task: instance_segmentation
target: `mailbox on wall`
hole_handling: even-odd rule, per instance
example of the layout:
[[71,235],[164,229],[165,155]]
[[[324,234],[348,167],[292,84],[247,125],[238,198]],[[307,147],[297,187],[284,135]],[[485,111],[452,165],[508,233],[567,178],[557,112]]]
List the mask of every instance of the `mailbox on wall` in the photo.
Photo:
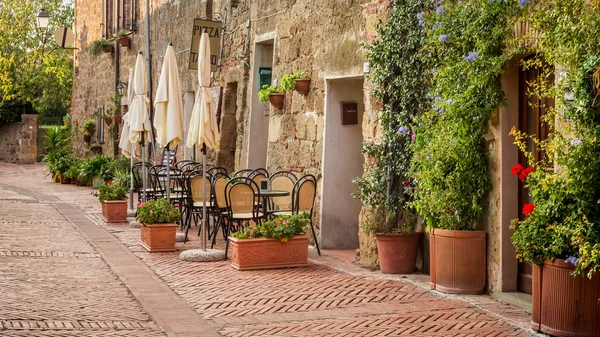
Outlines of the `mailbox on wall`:
[[258,84],[259,82],[259,90],[262,89],[263,85],[271,85],[272,81],[272,68],[270,67],[259,67],[259,71],[258,73],[259,79]]
[[358,124],[358,109],[357,102],[353,101],[347,101],[345,102],[340,102],[341,118],[341,125],[347,125]]

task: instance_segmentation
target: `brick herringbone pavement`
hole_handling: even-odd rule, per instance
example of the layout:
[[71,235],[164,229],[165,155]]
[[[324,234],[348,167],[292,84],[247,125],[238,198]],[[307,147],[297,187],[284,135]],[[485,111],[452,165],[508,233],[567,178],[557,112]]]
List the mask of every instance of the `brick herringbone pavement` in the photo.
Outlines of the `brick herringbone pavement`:
[[[61,214],[52,205],[36,202],[23,202],[24,197],[15,198],[15,194],[1,194],[0,202],[0,336],[165,336],[127,289],[112,272],[104,260]],[[12,198],[7,200],[2,197]]]
[[[105,225],[99,218],[100,206],[89,195],[89,189],[58,185],[42,181],[39,166],[14,166],[10,172],[27,171],[33,178],[20,185],[23,195],[31,195],[26,191],[36,191],[44,194],[43,199],[50,201],[54,198],[76,205],[100,226],[108,230],[122,242],[177,294],[224,336],[481,336],[529,336],[531,332],[524,329],[529,318],[523,311],[493,301],[487,296],[449,298],[437,296],[417,284],[371,272],[331,258],[311,256],[315,263],[306,268],[239,272],[231,268],[229,262],[195,263],[178,261],[178,253],[147,253],[139,246],[139,230],[125,225]],[[37,256],[48,252],[42,244],[17,244],[9,256],[0,255],[0,259],[68,259],[84,264],[99,260],[92,251],[62,247],[56,251],[66,257]],[[121,306],[117,300],[116,308],[95,311],[85,310],[80,312],[87,317],[96,317],[95,323],[116,323],[108,318],[119,313]],[[194,230],[191,243],[177,243],[178,250],[198,247],[199,241]],[[112,329],[124,336],[139,336],[140,329]],[[59,226],[61,219],[43,219],[48,226]],[[51,336],[74,336],[73,331],[67,329]],[[75,314],[64,314],[57,322],[69,322]],[[120,320],[122,326],[139,318],[135,316]],[[20,329],[13,327],[7,336],[19,336]],[[102,307],[105,303],[96,298],[94,305]],[[15,218],[21,226],[27,226],[27,221]],[[37,242],[43,234],[32,235]],[[0,233],[0,248],[4,245],[3,237]],[[31,257],[15,257],[13,253],[26,255]],[[0,303],[0,320],[4,318],[2,308]],[[12,320],[8,319],[3,325],[12,325]],[[0,187],[7,181],[0,178]],[[79,296],[75,287],[73,297]],[[47,305],[41,302],[40,309]],[[0,276],[5,272],[0,268]]]

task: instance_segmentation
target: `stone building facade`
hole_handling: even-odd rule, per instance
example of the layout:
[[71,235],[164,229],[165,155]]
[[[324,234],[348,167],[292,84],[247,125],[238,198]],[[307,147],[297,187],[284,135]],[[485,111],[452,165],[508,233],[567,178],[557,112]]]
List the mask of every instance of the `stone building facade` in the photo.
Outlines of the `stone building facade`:
[[[257,0],[148,0],[150,53],[146,49],[146,0],[75,0],[75,30],[76,41],[72,120],[76,132],[75,151],[80,157],[89,155],[89,146],[83,142],[80,127],[86,119],[97,119],[93,113],[110,106],[118,81],[126,82],[138,52],[151,59],[151,94],[156,92],[163,56],[169,43],[174,45],[181,77],[186,120],[189,121],[197,84],[197,72],[188,68],[193,19],[197,17],[211,17],[224,23],[220,67],[213,82],[223,88],[221,124],[221,150],[209,152],[209,161],[230,170],[264,167],[270,171],[290,170],[300,174],[314,174],[319,182],[313,218],[320,230],[319,241],[324,249],[360,249],[360,263],[367,265],[377,264],[375,241],[358,230],[363,215],[360,202],[351,197],[354,187],[352,179],[363,174],[362,142],[379,138],[377,116],[380,108],[371,95],[367,64],[361,44],[375,38],[375,24],[389,15],[391,8],[390,0]],[[490,124],[490,135],[487,141],[491,153],[490,168],[494,189],[490,194],[488,211],[483,221],[488,234],[488,289],[495,292],[516,290],[518,272],[510,237],[509,220],[518,216],[515,194],[518,187],[509,170],[519,155],[507,132],[518,120],[518,95],[511,91],[518,79],[518,69],[508,69],[503,79],[510,104],[499,112],[499,123]],[[283,75],[298,72],[307,72],[312,80],[307,96],[288,91],[282,110],[258,101],[260,68],[271,68],[273,81],[280,81]],[[115,42],[115,51],[94,57],[89,54],[90,43],[106,35],[116,33],[121,27],[131,31],[129,47],[120,47]],[[102,142],[105,154],[115,154],[113,140],[119,138],[119,130],[105,125],[98,130],[92,142]],[[342,124],[341,103],[356,104],[357,124]],[[178,158],[194,157],[191,150],[179,145]]]

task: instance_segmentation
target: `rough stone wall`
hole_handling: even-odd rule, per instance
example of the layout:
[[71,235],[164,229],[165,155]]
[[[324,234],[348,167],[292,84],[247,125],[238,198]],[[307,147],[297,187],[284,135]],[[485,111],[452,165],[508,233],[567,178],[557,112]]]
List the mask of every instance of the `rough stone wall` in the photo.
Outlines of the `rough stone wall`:
[[35,163],[37,156],[38,115],[31,115],[25,114],[21,116],[22,121],[17,123],[5,124],[0,125],[0,162],[23,163]]
[[501,291],[502,278],[501,263],[501,251],[502,247],[500,227],[501,223],[501,178],[502,160],[501,155],[502,137],[500,125],[492,125],[490,122],[488,134],[489,136],[486,145],[489,156],[489,164],[490,180],[492,184],[492,188],[487,197],[487,208],[482,220],[483,224],[483,228],[487,233],[487,269],[488,291]]

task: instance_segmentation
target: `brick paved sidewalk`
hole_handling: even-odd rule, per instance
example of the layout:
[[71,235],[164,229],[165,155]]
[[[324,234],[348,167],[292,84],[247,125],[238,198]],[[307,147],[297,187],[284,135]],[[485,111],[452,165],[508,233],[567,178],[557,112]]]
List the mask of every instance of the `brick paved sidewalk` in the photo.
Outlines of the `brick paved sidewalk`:
[[[178,253],[147,253],[139,245],[139,230],[128,226],[105,225],[99,218],[100,206],[89,195],[89,189],[53,184],[42,178],[40,166],[0,166],[0,187],[15,191],[9,177],[24,171],[28,173],[30,178],[19,184],[24,196],[30,195],[28,191],[73,204],[85,211],[96,224],[108,230],[124,244],[177,294],[223,336],[528,336],[533,334],[528,328],[530,317],[520,309],[495,302],[487,296],[441,296],[428,291],[419,281],[419,276],[409,279],[372,272],[332,257],[317,257],[311,252],[311,265],[307,268],[280,270],[239,272],[232,269],[228,262],[196,263],[178,261]],[[177,243],[180,250],[198,247],[198,240],[194,234],[192,243]],[[96,257],[69,257],[75,260],[92,260]],[[3,319],[3,311],[0,303],[0,319]],[[21,245],[18,249],[27,250],[27,245]],[[26,204],[22,200],[10,202]],[[4,245],[0,238],[0,250]],[[4,273],[0,269],[0,281]],[[48,241],[56,239],[49,236]]]

